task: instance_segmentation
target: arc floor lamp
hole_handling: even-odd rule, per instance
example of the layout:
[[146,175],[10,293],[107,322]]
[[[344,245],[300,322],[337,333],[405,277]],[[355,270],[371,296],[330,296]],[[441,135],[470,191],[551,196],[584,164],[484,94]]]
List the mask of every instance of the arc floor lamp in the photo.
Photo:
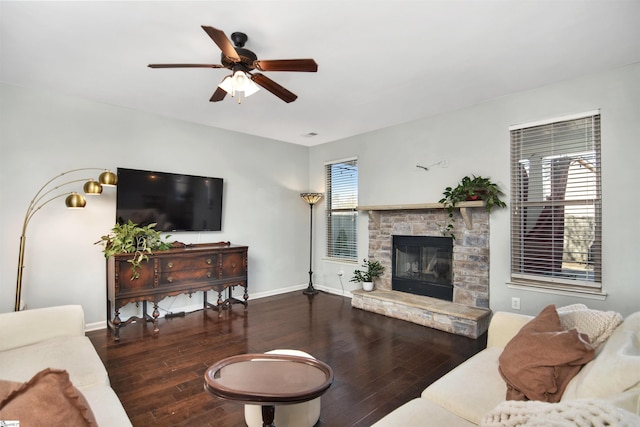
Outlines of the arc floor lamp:
[[313,229],[313,206],[323,197],[323,193],[301,193],[300,196],[303,200],[309,204],[310,210],[310,238],[309,261],[309,281],[308,286],[303,292],[304,294],[309,295],[314,295],[319,292],[313,287],[312,278],[312,267]]
[[[70,170],[57,175],[48,181],[40,188],[31,201],[26,212],[23,224],[20,242],[15,305],[14,310],[18,312],[21,308],[22,281],[24,265],[24,258],[27,228],[30,221],[35,214],[46,205],[52,201],[66,196],[65,201],[65,205],[69,208],[77,209],[85,207],[86,203],[84,196],[76,192],[66,192],[55,194],[56,191],[62,187],[73,183],[84,182],[83,190],[86,195],[97,195],[101,194],[104,186],[117,186],[117,175],[107,170],[99,168],[81,168]],[[104,171],[96,181],[91,178],[75,179],[57,184],[57,181],[70,174],[89,170],[100,170]]]

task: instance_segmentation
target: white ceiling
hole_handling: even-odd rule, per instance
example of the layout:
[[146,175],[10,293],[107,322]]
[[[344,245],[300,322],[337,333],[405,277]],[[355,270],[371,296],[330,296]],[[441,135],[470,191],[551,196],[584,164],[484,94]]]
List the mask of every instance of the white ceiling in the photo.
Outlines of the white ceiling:
[[[478,103],[504,95],[640,61],[640,0],[573,0],[311,1],[263,1],[82,1],[62,2],[0,1],[0,81],[37,90],[49,91],[211,126],[308,146],[340,139]],[[228,96],[220,103],[207,101],[228,71],[223,69],[149,69],[148,63],[220,63],[220,51],[200,25],[217,27],[228,35],[239,30],[250,36],[246,46],[261,59],[314,58],[319,65],[318,73],[267,72],[263,73],[299,96],[295,102],[287,104],[263,89],[238,105],[237,100]]]

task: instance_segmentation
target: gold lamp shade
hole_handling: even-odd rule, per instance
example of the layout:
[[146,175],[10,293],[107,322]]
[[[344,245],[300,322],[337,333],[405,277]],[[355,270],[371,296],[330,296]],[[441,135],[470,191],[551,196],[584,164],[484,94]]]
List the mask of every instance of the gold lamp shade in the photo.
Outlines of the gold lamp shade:
[[117,175],[110,171],[107,170],[100,174],[99,179],[100,184],[107,186],[116,186],[118,181],[118,179]]
[[312,205],[316,203],[323,197],[323,193],[301,193],[300,196],[302,198],[308,203]]
[[86,199],[80,194],[73,192],[65,199],[65,203],[67,207],[67,208],[71,208],[75,209],[84,208],[86,205]]
[[85,194],[90,195],[98,195],[102,193],[102,186],[100,183],[93,180],[89,180],[84,184],[83,189]]

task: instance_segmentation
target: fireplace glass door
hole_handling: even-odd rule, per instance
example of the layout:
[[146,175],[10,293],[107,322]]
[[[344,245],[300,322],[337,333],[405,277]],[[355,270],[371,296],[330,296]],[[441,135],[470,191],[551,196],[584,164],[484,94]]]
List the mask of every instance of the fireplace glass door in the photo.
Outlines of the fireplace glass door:
[[393,236],[392,283],[393,290],[395,290],[452,301],[453,297],[452,251],[453,243],[451,238],[426,236]]

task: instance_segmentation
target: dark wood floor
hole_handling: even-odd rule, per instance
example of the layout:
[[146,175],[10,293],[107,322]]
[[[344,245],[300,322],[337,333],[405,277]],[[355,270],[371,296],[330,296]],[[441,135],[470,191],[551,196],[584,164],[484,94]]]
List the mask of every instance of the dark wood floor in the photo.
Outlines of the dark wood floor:
[[329,364],[334,369],[334,382],[322,398],[321,416],[317,427],[369,426],[397,407],[420,394],[425,387],[460,363],[486,346],[486,335],[477,340],[454,335],[352,308],[348,298],[325,293],[310,297],[297,292],[251,301],[247,312],[240,306],[235,306],[219,319],[215,311],[201,311],[170,319],[160,319],[160,335],[153,337],[151,324],[133,324],[121,329],[121,341],[115,343],[107,330],[87,333],[107,368],[111,382],[134,426],[206,426],[227,427],[244,426],[243,406],[212,397],[203,390],[203,375],[208,366],[224,357],[245,353],[260,353],[275,349],[300,349]]

